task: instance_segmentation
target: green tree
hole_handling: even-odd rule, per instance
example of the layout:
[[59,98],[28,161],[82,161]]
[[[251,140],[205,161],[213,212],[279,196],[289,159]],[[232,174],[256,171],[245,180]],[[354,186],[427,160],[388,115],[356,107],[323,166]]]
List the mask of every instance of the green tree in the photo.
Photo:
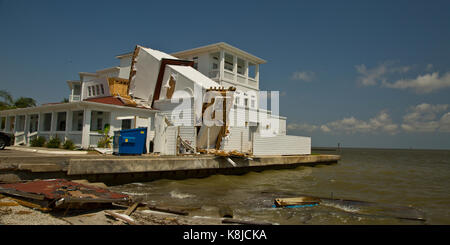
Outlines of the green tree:
[[0,99],[1,97],[3,101],[0,101],[0,110],[4,110],[9,108],[13,103],[13,99],[9,92],[8,92],[4,90],[0,90]]
[[34,99],[26,97],[21,97],[14,101],[14,107],[19,108],[23,108],[36,106],[36,101]]
[[10,93],[5,90],[0,90],[0,97],[3,101],[0,101],[0,110],[12,109],[17,108],[23,108],[36,106],[36,101],[32,98],[25,97],[21,97],[15,100],[13,98]]

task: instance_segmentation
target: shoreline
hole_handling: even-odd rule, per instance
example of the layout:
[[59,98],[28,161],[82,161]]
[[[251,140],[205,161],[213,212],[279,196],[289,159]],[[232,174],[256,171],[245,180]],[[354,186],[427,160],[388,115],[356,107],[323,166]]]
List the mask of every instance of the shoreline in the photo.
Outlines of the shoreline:
[[[88,210],[61,210],[46,212],[27,207],[21,205],[11,198],[7,196],[0,196],[0,225],[130,225],[121,219],[117,219],[108,214],[112,212],[121,216],[124,215],[128,207],[114,206],[102,209],[100,208]],[[145,207],[138,207],[129,217],[138,225],[232,225],[239,224],[238,222],[259,224],[264,225],[268,225],[269,223],[246,220],[236,220],[228,218],[221,218],[218,212],[218,216],[201,216],[181,215],[170,213],[150,210]],[[223,223],[224,219],[226,223]]]

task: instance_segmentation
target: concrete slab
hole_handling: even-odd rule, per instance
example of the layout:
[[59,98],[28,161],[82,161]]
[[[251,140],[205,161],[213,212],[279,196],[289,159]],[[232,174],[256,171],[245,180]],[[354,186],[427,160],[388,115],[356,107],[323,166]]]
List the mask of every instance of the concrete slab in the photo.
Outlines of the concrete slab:
[[314,166],[320,164],[335,164],[341,159],[339,155],[308,155],[286,156],[273,156],[255,157],[251,159],[231,158],[236,165],[235,167],[223,157],[208,155],[162,156],[145,155],[141,156],[87,155],[77,156],[41,154],[33,152],[24,152],[12,150],[0,151],[0,182],[9,182],[13,180],[27,180],[53,178],[80,179],[86,179],[92,182],[117,183],[128,183],[138,181],[150,181],[163,178],[170,179],[179,179],[204,177],[215,174],[241,174],[253,171],[261,171],[269,169],[277,169],[294,168],[300,166]]
[[10,146],[5,148],[8,149],[17,151],[30,152],[43,154],[58,155],[85,155],[89,153],[86,151],[78,151],[59,149],[43,148],[39,147],[35,147],[17,146]]

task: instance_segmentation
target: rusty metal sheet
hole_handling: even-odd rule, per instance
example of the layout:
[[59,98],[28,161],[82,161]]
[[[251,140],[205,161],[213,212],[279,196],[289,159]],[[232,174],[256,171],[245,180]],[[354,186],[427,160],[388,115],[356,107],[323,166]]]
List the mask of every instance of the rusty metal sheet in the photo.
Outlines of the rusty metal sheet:
[[108,203],[129,201],[129,197],[128,195],[112,192],[106,189],[81,184],[63,179],[53,179],[49,180],[40,180],[22,183],[6,184],[0,184],[0,193],[38,200],[58,201],[60,203]]

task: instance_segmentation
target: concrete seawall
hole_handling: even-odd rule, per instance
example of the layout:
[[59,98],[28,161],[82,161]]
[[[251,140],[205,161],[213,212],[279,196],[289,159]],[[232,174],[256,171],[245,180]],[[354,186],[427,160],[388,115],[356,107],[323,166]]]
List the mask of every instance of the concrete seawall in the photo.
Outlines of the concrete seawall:
[[171,157],[157,156],[113,156],[85,155],[81,156],[67,155],[50,155],[28,152],[20,152],[12,150],[0,152],[0,182],[12,182],[26,180],[52,178],[81,179],[98,182],[104,182],[110,184],[118,184],[149,181],[166,178],[173,179],[204,177],[214,174],[242,174],[252,171],[261,171],[269,169],[276,169],[295,168],[299,166],[312,166],[320,164],[333,164],[338,162],[341,156],[335,155],[273,156],[255,157],[251,159],[231,158],[237,165],[234,166],[222,157],[204,155]]

